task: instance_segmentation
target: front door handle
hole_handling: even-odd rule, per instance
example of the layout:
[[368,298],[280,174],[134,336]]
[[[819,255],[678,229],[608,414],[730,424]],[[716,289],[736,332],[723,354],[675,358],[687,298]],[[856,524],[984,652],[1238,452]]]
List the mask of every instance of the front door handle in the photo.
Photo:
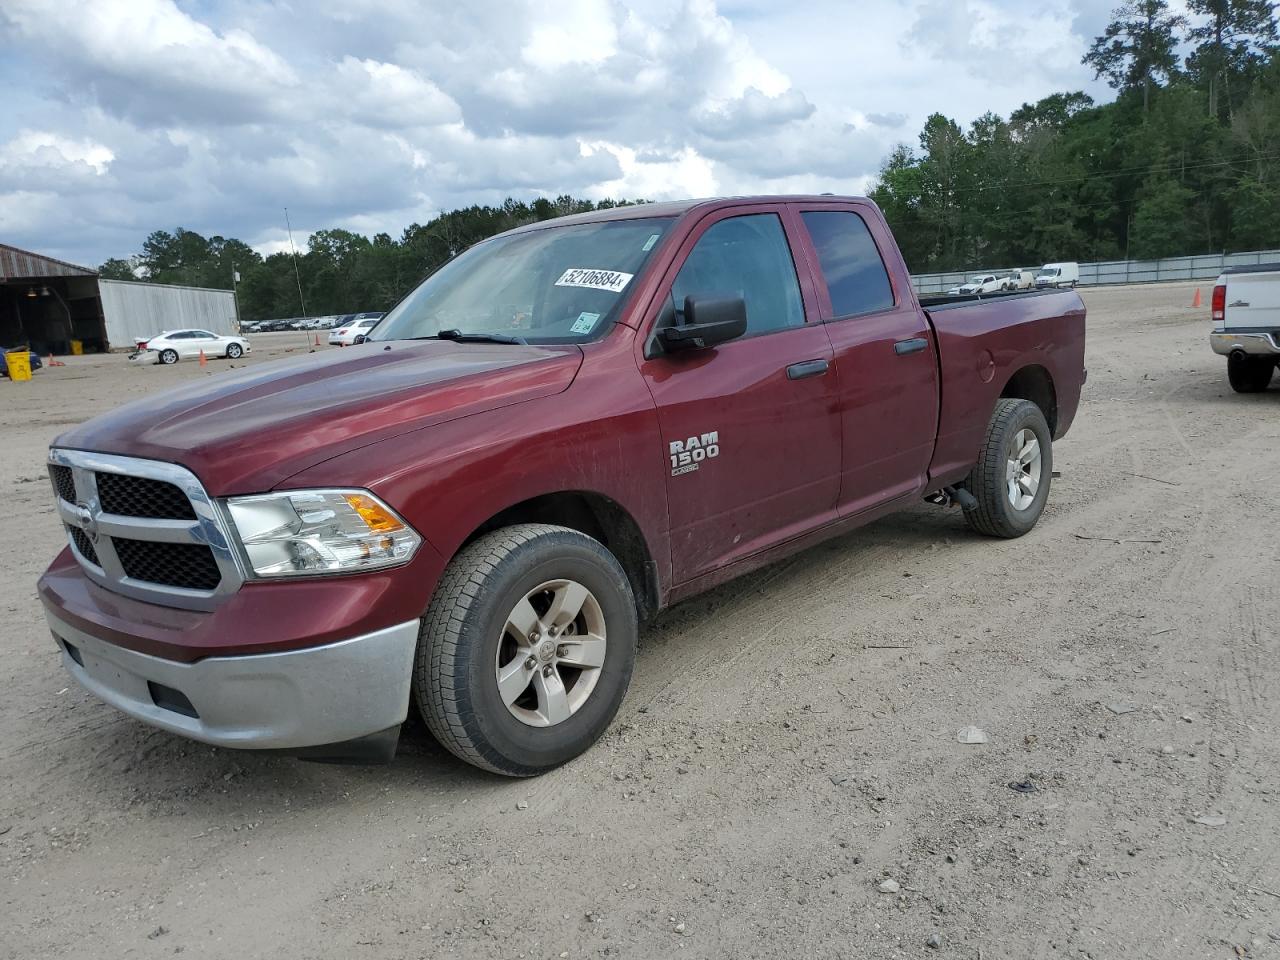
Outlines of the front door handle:
[[798,380],[825,374],[829,368],[829,361],[825,359],[815,359],[789,365],[786,369],[787,379],[792,380]]
[[928,339],[921,337],[899,341],[894,344],[894,353],[900,356],[911,354],[925,350],[928,346]]

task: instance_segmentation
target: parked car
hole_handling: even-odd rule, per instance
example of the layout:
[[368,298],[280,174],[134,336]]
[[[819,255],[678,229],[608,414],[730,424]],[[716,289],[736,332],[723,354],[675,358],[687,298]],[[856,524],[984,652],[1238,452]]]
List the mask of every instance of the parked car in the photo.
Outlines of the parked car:
[[[30,368],[33,373],[43,368],[43,361],[39,355],[25,346],[18,346],[4,349],[2,354],[7,355],[21,352],[26,350],[29,356],[29,360]],[[7,364],[3,356],[0,356],[0,377],[7,378],[9,376]]]
[[137,348],[130,358],[133,362],[167,364],[177,363],[179,359],[198,357],[202,352],[206,358],[225,357],[231,359],[237,359],[251,351],[249,340],[242,336],[221,336],[202,329],[185,329],[164,332],[136,344]]
[[1046,263],[1035,277],[1035,284],[1036,288],[1053,287],[1059,288],[1066,287],[1075,288],[1079,279],[1079,266],[1077,262]]
[[993,274],[985,274],[972,277],[964,284],[952,288],[948,291],[948,295],[971,295],[994,292],[1001,289],[1002,279]]
[[342,326],[332,329],[327,340],[330,345],[347,346],[353,345],[357,338],[368,334],[379,321],[379,317],[370,317],[363,319],[357,319]]
[[1217,279],[1211,297],[1211,315],[1214,328],[1209,338],[1214,353],[1227,356],[1228,382],[1237,393],[1260,392],[1267,389],[1280,362],[1280,262],[1262,265],[1226,268]]
[[1033,289],[1035,285],[1035,274],[1028,270],[1020,268],[1011,272],[1004,280],[1001,289],[1013,291]]
[[[469,763],[509,776],[538,775],[582,753],[604,733],[622,702],[635,662],[638,622],[675,602],[921,500],[957,505],[977,533],[1012,538],[1032,530],[1050,497],[1055,442],[1071,427],[1084,379],[1085,307],[1074,290],[1028,299],[918,299],[881,211],[867,199],[810,196],[720,199],[614,208],[528,225],[479,243],[421,283],[373,331],[374,350],[317,353],[257,367],[252,378],[207,378],[146,398],[72,428],[54,441],[48,463],[68,544],[39,581],[39,595],[66,670],[95,695],[143,722],[217,746],[290,750],[325,759],[389,759],[413,701],[441,744]],[[771,679],[767,648],[736,668]]]

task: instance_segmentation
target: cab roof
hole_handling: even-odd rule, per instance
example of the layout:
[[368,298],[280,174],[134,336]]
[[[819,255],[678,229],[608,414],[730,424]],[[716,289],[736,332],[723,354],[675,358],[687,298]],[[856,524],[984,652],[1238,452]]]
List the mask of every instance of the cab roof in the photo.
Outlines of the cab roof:
[[808,194],[804,195],[767,195],[692,199],[638,204],[597,210],[540,221],[512,229],[496,236],[506,236],[548,228],[574,224],[659,217],[680,217],[696,209],[711,210],[727,207],[758,204],[794,202],[870,202],[865,197]]

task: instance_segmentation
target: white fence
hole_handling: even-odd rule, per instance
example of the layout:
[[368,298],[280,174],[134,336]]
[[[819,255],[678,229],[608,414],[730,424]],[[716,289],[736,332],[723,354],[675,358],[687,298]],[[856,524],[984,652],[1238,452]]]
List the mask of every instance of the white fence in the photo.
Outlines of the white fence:
[[[1280,249],[1230,254],[1212,254],[1151,260],[1135,260],[1080,263],[1079,285],[1102,285],[1216,278],[1225,267],[1254,265],[1271,262],[1280,262]],[[994,269],[984,267],[964,272],[913,275],[911,279],[918,294],[942,293],[965,282],[969,277],[980,274],[1006,275],[1018,267]],[[1040,265],[1025,265],[1020,268],[1037,272]]]
[[132,347],[135,338],[147,338],[165,330],[196,328],[222,335],[233,334],[238,330],[235,299],[232,291],[141,282],[104,280],[98,282],[108,341],[113,349]]

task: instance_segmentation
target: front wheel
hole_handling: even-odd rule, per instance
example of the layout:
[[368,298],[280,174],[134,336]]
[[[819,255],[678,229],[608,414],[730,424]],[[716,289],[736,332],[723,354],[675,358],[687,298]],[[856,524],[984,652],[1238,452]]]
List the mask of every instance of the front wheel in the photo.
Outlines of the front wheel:
[[635,601],[625,574],[615,557],[599,541],[568,528],[541,524],[519,524],[484,535],[465,548],[446,568],[423,622],[416,655],[413,683],[416,700],[431,732],[441,744],[469,764],[507,776],[534,776],[552,769],[583,753],[602,735],[621,704],[632,674],[638,628]]
[[1237,351],[1228,355],[1227,367],[1229,383],[1234,391],[1240,393],[1253,393],[1265,391],[1269,387],[1277,362],[1268,357],[1251,356]]
[[232,342],[228,347],[226,357],[233,360],[241,357],[243,353],[243,348],[237,343]]
[[1033,528],[1042,514],[1050,490],[1052,474],[1052,436],[1041,409],[1030,401],[1003,397],[997,402],[978,461],[965,484],[977,501],[976,506],[965,510],[965,519],[971,528],[984,535],[1006,538],[1020,537]]

